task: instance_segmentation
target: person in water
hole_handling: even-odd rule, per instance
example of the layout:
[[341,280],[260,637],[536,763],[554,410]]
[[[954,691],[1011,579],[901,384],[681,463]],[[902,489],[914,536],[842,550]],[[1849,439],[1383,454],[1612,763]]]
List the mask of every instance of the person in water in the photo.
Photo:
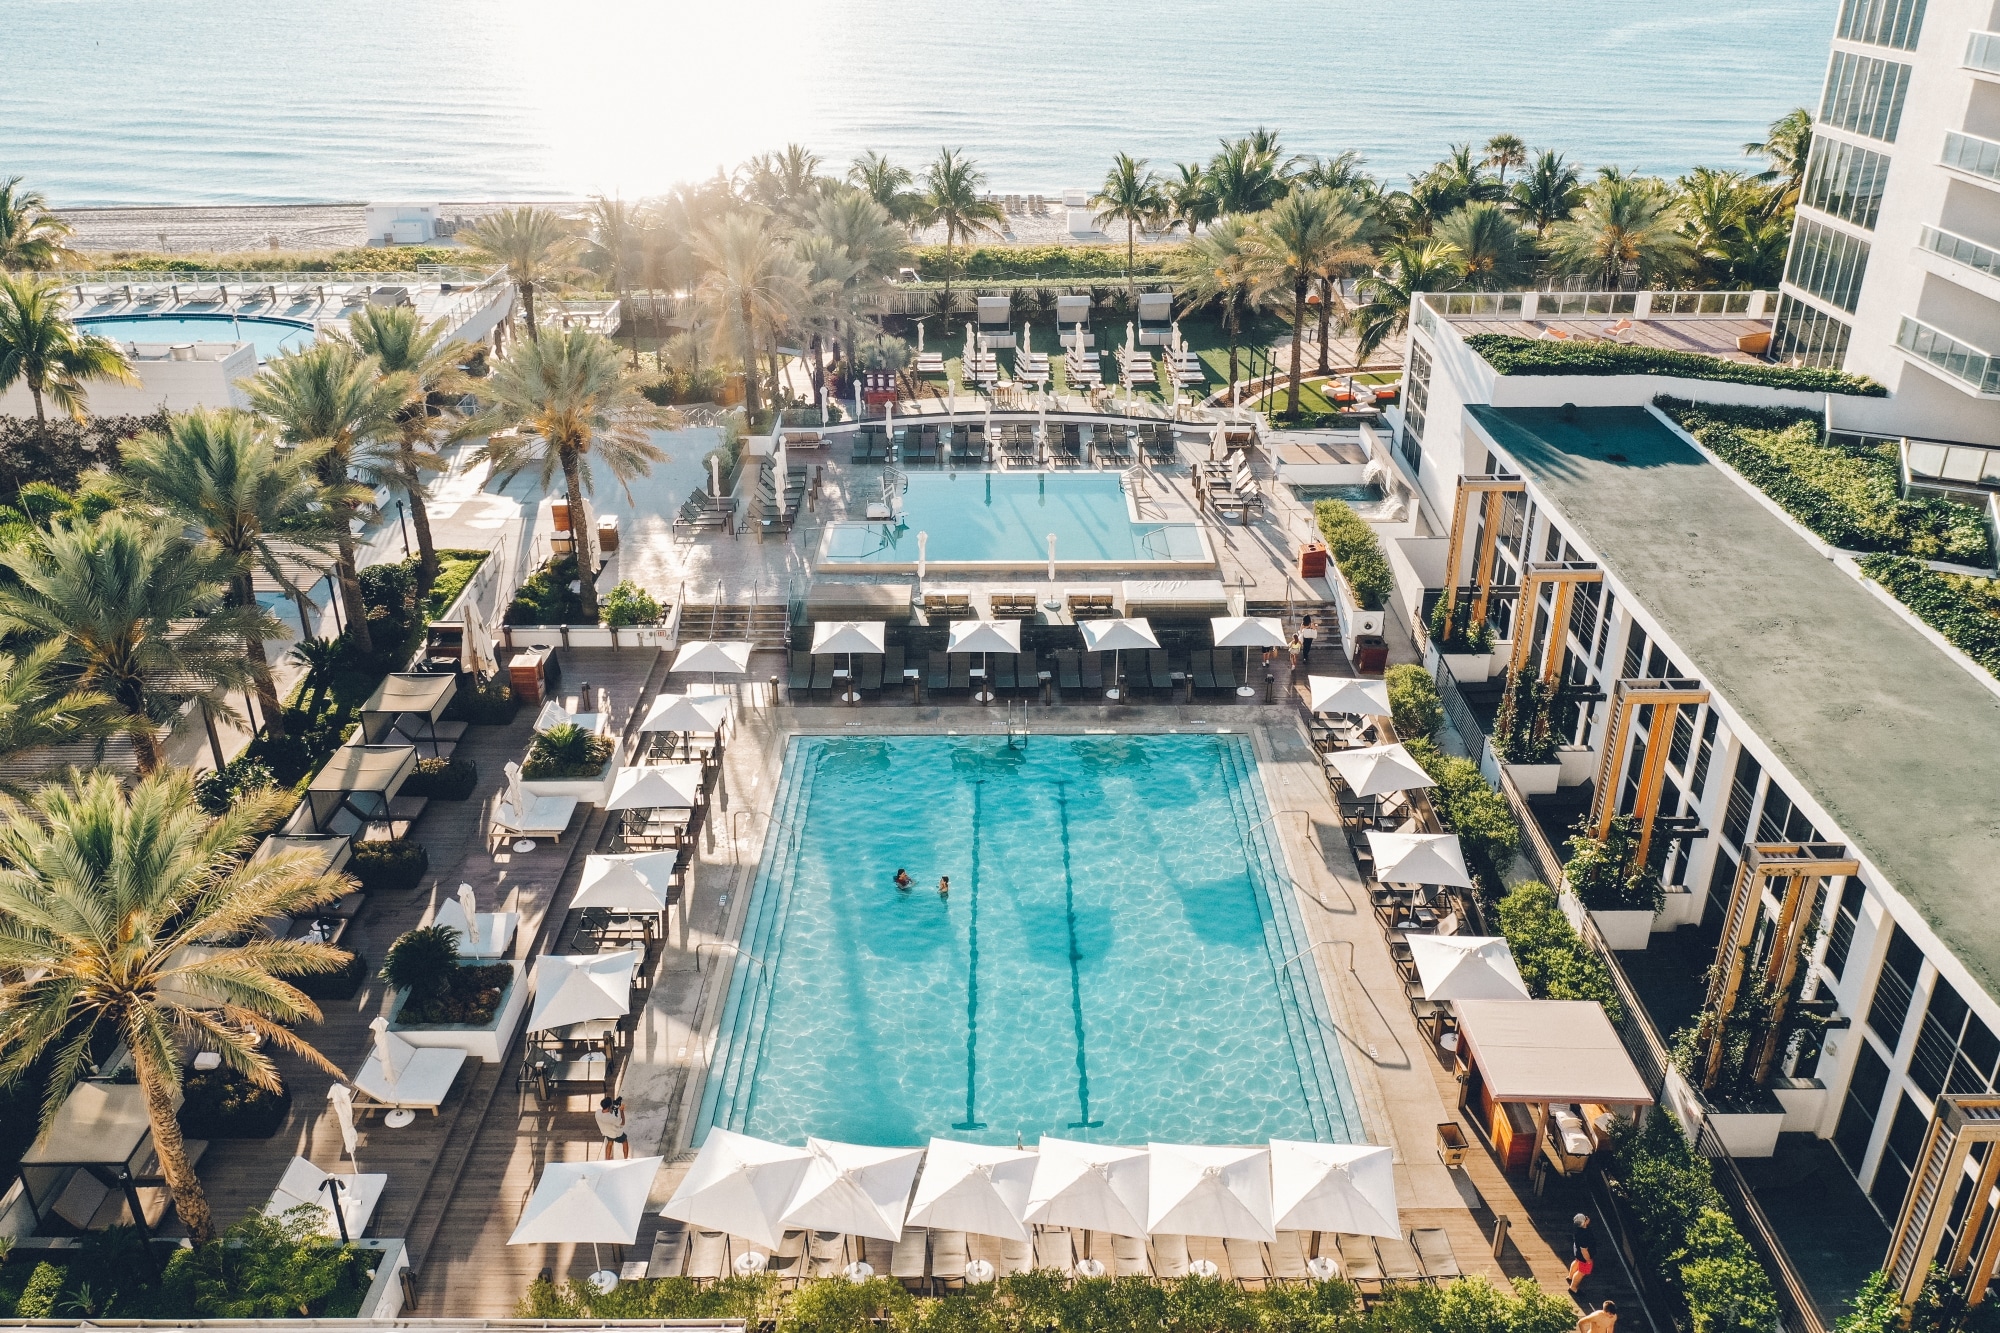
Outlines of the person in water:
[[894,884],[901,891],[907,891],[913,886],[913,881],[905,868],[898,868],[894,877]]
[[938,887],[938,894],[941,899],[948,899],[950,888],[950,884],[948,875],[946,876],[941,876]]

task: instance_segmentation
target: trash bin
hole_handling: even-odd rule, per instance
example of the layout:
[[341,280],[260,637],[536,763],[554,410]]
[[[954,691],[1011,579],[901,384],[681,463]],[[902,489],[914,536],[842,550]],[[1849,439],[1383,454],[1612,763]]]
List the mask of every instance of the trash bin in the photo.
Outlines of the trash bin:
[[1370,635],[1358,635],[1355,639],[1351,655],[1353,665],[1358,675],[1380,677],[1386,670],[1388,650],[1386,640],[1380,636]]
[[1445,1122],[1437,1125],[1436,1130],[1437,1146],[1440,1157],[1447,1167],[1461,1166],[1467,1151],[1468,1142],[1462,1128],[1455,1122]]
[[1302,548],[1299,557],[1299,574],[1301,578],[1325,577],[1327,568],[1328,556],[1326,547],[1320,543],[1311,543]]

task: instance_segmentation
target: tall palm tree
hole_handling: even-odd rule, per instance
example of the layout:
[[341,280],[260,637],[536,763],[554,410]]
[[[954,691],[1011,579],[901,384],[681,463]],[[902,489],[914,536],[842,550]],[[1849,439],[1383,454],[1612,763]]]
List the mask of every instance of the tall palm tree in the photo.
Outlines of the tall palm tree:
[[[799,238],[794,251],[806,274],[798,315],[810,333],[810,369],[816,410],[825,408],[825,340],[837,336],[844,316],[851,310],[850,293],[863,277],[863,267],[827,232],[815,231]],[[862,196],[869,207],[878,207]]]
[[1169,225],[1183,227],[1191,237],[1219,216],[1219,205],[1210,187],[1210,182],[1201,163],[1184,163],[1176,165],[1176,175],[1167,179],[1162,188],[1167,200]]
[[1301,379],[1301,355],[1308,296],[1314,283],[1341,266],[1365,258],[1368,252],[1360,240],[1366,220],[1347,195],[1331,190],[1299,190],[1287,195],[1260,217],[1247,242],[1260,295],[1290,289],[1292,310],[1287,412],[1297,414]]
[[631,291],[642,267],[645,245],[646,214],[639,206],[597,195],[585,211],[589,230],[582,257],[583,265],[599,275],[621,299],[622,322],[629,332],[631,366],[636,369],[639,365],[638,322],[632,310]]
[[581,241],[573,224],[550,209],[524,206],[491,213],[470,227],[458,232],[456,239],[475,262],[506,266],[520,296],[529,340],[538,338],[536,296],[538,289],[574,275]]
[[249,861],[257,835],[282,809],[275,793],[244,796],[223,815],[209,818],[194,802],[191,772],[171,769],[127,790],[110,774],[81,775],[38,789],[26,803],[0,803],[0,974],[10,979],[0,987],[0,1085],[15,1083],[32,1068],[43,1068],[41,1131],[46,1134],[65,1099],[109,1046],[123,1043],[145,1097],[153,1143],[181,1221],[198,1243],[212,1237],[213,1221],[175,1113],[183,1060],[195,1050],[209,1050],[259,1088],[282,1086],[270,1052],[285,1051],[339,1077],[339,1071],[294,1030],[301,1023],[319,1021],[319,1009],[288,978],[335,972],[349,963],[348,953],[320,942],[272,939],[259,923],[333,901],[353,887],[343,875],[323,873],[313,853],[294,851]]
[[0,273],[0,393],[18,381],[25,383],[32,400],[38,425],[46,425],[45,400],[79,421],[86,415],[87,383],[96,379],[136,385],[138,380],[117,344],[101,336],[81,331],[64,311],[60,286],[29,274]]
[[1255,258],[1250,243],[1255,224],[1247,217],[1232,215],[1216,221],[1177,250],[1169,257],[1168,268],[1186,310],[1213,302],[1220,306],[1224,334],[1228,344],[1230,400],[1232,406],[1236,404],[1243,314],[1255,308],[1256,284]]
[[1374,273],[1360,282],[1364,303],[1356,312],[1357,340],[1357,362],[1362,364],[1390,338],[1406,330],[1415,298],[1422,293],[1450,291],[1463,281],[1463,268],[1458,249],[1448,241],[1433,240],[1399,242],[1386,248]]
[[59,268],[72,254],[66,243],[74,231],[70,224],[49,210],[45,196],[39,192],[21,188],[22,177],[12,176],[0,181],[0,270]]
[[847,175],[848,180],[863,191],[897,223],[907,225],[919,206],[919,196],[910,189],[914,178],[908,169],[892,162],[886,155],[868,151],[851,163]]
[[[756,363],[760,331],[772,333],[789,323],[804,296],[805,273],[783,238],[765,215],[750,210],[722,216],[696,240],[695,247],[705,269],[698,291],[717,316],[718,326],[735,328],[744,365],[746,412],[753,416],[762,410]],[[775,402],[777,385],[773,382],[772,395]]]
[[228,690],[255,684],[243,647],[249,637],[272,638],[285,632],[279,622],[254,607],[229,606],[227,593],[238,566],[228,553],[196,546],[162,525],[135,514],[111,513],[94,520],[59,520],[48,534],[0,550],[0,568],[12,576],[0,588],[0,631],[62,644],[62,660],[74,671],[77,686],[111,696],[132,721],[141,773],[153,773],[163,760],[157,731],[189,699],[208,699],[212,717],[233,717],[223,700]]
[[[361,353],[374,361],[379,377],[405,387],[407,396],[395,413],[396,431],[381,452],[380,479],[406,500],[418,539],[419,559],[416,582],[419,597],[427,596],[438,572],[439,564],[427,509],[430,479],[448,466],[439,450],[465,437],[467,418],[450,406],[466,394],[472,382],[461,368],[475,350],[468,342],[450,338],[446,320],[425,324],[413,306],[366,307],[349,319],[349,334]],[[631,365],[638,368],[635,350]]]
[[1533,247],[1496,202],[1473,202],[1445,218],[1434,231],[1437,238],[1455,247],[1467,284],[1479,290],[1506,290],[1521,287],[1533,274]]
[[[166,430],[143,433],[123,447],[124,474],[137,499],[156,508],[169,520],[201,532],[208,548],[230,558],[228,604],[253,613],[258,605],[253,578],[261,570],[289,596],[298,596],[287,557],[301,548],[322,553],[335,549],[335,512],[323,505],[315,447],[283,451],[257,419],[245,413],[201,409],[169,418]],[[277,694],[261,628],[246,623],[241,646],[251,669],[269,736],[284,736],[284,708]]]
[[1537,156],[1524,177],[1515,183],[1509,194],[1514,207],[1533,224],[1538,239],[1545,237],[1550,227],[1568,218],[1575,208],[1580,194],[1580,172],[1557,152],[1545,151]]
[[856,189],[830,192],[813,214],[812,227],[842,249],[859,268],[844,288],[846,344],[850,359],[858,338],[859,302],[862,293],[892,280],[909,259],[908,233],[897,223],[890,211],[869,193]]
[[1115,155],[1113,163],[1098,192],[1091,196],[1089,202],[1095,211],[1094,219],[1100,227],[1108,223],[1123,223],[1127,231],[1128,245],[1127,279],[1129,297],[1137,304],[1134,271],[1136,260],[1136,231],[1142,228],[1150,230],[1162,225],[1169,208],[1159,176],[1147,168],[1147,162],[1122,152]]
[[1504,133],[1491,136],[1484,146],[1482,164],[1495,169],[1499,194],[1504,197],[1507,193],[1507,183],[1506,176],[1509,169],[1524,166],[1527,160],[1527,146],[1523,140],[1513,134]]
[[[480,425],[495,432],[474,457],[490,461],[498,473],[509,477],[534,466],[545,492],[560,472],[570,512],[580,524],[586,493],[594,489],[594,459],[622,485],[650,473],[651,465],[668,457],[651,439],[649,431],[671,419],[641,395],[637,378],[621,366],[617,351],[601,334],[577,327],[551,332],[550,338],[518,348],[495,368],[482,387],[482,397],[489,406]],[[582,568],[579,560],[580,607],[585,621],[594,624],[599,611],[593,571]]]
[[61,661],[62,643],[46,641],[21,654],[0,654],[0,760],[13,761],[30,752],[65,743],[103,739],[130,731],[129,718],[113,699],[100,691],[74,688],[60,679],[67,673]]
[[956,240],[991,231],[1004,215],[999,205],[980,196],[987,177],[974,162],[957,150],[944,148],[924,172],[924,187],[913,219],[920,227],[944,226],[947,256],[941,306],[948,317],[951,311],[951,280],[955,263]]
[[800,226],[821,197],[829,179],[820,175],[823,159],[800,144],[790,143],[781,152],[758,155],[748,160],[742,170],[746,196],[781,219],[788,229]]
[[1681,220],[1677,206],[1658,183],[1640,178],[1622,177],[1596,181],[1584,191],[1581,204],[1571,218],[1553,227],[1548,239],[1550,254],[1561,269],[1587,275],[1605,290],[1617,290],[1628,268],[1635,269],[1641,286],[1677,276],[1691,266],[1695,257],[1694,245],[1679,229]]
[[1788,112],[1772,123],[1764,140],[1745,143],[1743,148],[1746,155],[1764,157],[1769,167],[1757,178],[1765,182],[1783,182],[1785,202],[1789,204],[1797,199],[1810,154],[1814,123],[1811,110],[1800,106]]
[[360,653],[373,654],[374,646],[359,583],[351,521],[365,512],[366,492],[350,480],[350,474],[379,475],[384,461],[380,442],[398,436],[400,415],[413,391],[406,377],[382,374],[377,363],[346,338],[324,338],[303,350],[271,359],[246,386],[253,409],[270,420],[289,444],[320,447],[315,453],[325,501],[337,517],[335,581],[347,616],[347,633]]
[[1290,187],[1286,176],[1288,164],[1280,157],[1281,150],[1270,132],[1261,132],[1235,141],[1224,140],[1220,149],[1212,158],[1206,172],[1209,191],[1215,202],[1218,214],[1256,214],[1267,210],[1287,193]]

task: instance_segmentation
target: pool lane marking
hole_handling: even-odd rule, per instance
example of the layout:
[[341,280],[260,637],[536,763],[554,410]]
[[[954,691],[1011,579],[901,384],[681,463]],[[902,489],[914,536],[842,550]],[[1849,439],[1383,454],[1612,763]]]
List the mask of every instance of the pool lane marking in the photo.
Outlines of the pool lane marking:
[[1104,1121],[1091,1119],[1090,1110],[1085,1028],[1080,990],[1080,951],[1077,938],[1065,783],[1058,782],[1057,787],[1063,861],[1071,991],[1077,1058],[1080,1119],[1067,1125],[1070,1129],[1102,1127]]
[[969,965],[967,1000],[966,1076],[965,1121],[952,1125],[957,1131],[986,1129],[985,1123],[977,1122],[975,1112],[977,1027],[978,1023],[978,898],[980,871],[980,851],[979,834],[983,780],[974,783],[970,888]]

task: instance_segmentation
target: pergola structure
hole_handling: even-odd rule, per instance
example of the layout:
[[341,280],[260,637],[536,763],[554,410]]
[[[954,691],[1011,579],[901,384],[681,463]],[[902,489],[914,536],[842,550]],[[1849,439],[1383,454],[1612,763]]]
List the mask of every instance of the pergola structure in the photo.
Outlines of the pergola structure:
[[1480,624],[1486,617],[1499,531],[1506,495],[1526,492],[1526,482],[1523,478],[1492,475],[1461,476],[1456,491],[1446,566],[1447,599],[1455,599],[1467,532],[1471,499],[1475,494],[1483,495],[1483,521],[1480,525],[1471,586],[1471,624]]
[[1594,562],[1532,562],[1524,566],[1509,671],[1510,677],[1530,666],[1537,643],[1535,616],[1537,602],[1543,585],[1554,587],[1554,597],[1548,620],[1547,644],[1542,650],[1541,679],[1545,682],[1555,679],[1562,668],[1564,635],[1571,613],[1574,590],[1579,584],[1603,582],[1603,572]]
[[2000,1217],[1996,1217],[1996,1190],[2000,1190],[2000,1096],[1940,1096],[1915,1168],[1914,1182],[1900,1209],[1883,1264],[1906,1310],[1917,1302],[1934,1263],[1950,1278],[1970,1273],[1964,1288],[1969,1306],[1983,1302],[2000,1256]]
[[1640,866],[1648,863],[1658,810],[1658,800],[1667,765],[1669,720],[1680,706],[1708,703],[1710,692],[1697,681],[1674,679],[1623,679],[1613,687],[1590,818],[1591,836],[1604,840],[1619,809],[1618,791],[1639,710],[1646,707],[1653,709],[1632,811],[1641,822],[1635,860]]

